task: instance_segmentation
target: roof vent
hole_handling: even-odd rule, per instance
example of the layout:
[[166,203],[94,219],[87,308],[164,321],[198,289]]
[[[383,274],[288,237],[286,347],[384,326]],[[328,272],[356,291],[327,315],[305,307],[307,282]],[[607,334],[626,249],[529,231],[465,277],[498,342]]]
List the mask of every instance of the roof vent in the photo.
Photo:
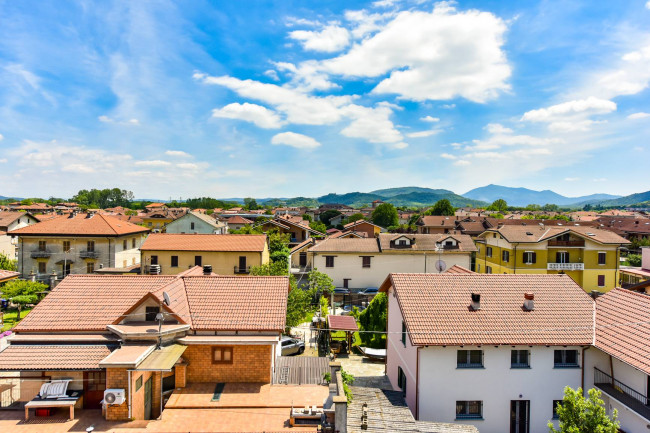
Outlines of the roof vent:
[[206,275],[211,275],[212,273],[212,265],[203,265],[203,274]]
[[480,310],[480,297],[481,297],[480,293],[471,293],[471,304],[470,306],[472,310]]
[[528,292],[524,294],[524,302],[523,307],[526,311],[530,311],[534,310],[534,295],[535,294]]
[[88,219],[92,218],[95,214],[92,212],[88,212],[86,216],[86,219]]
[[531,236],[534,234],[531,232],[526,232],[526,235]]

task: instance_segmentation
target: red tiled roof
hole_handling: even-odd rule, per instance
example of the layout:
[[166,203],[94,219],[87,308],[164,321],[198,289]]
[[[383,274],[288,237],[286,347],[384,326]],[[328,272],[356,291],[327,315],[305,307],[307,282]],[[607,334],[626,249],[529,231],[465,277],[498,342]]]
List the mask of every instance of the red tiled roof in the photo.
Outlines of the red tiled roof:
[[2,282],[10,280],[18,277],[20,274],[19,272],[4,270],[0,270],[0,282]]
[[596,339],[595,346],[603,351],[616,358],[647,374],[650,374],[650,359],[648,355],[650,351],[650,305],[650,296],[619,288],[615,288],[596,299]]
[[[383,251],[395,250],[404,251],[435,251],[437,246],[439,248],[441,243],[450,238],[456,240],[458,248],[448,251],[473,252],[477,251],[477,248],[469,235],[459,234],[401,234],[385,233],[379,235],[379,240]],[[398,246],[391,247],[391,242],[401,238],[406,238],[411,240],[412,244],[411,248],[401,248]]]
[[266,242],[266,235],[258,235],[248,234],[244,235],[234,234],[181,234],[155,233],[149,235],[141,247],[141,251],[207,251],[260,252],[264,250]]
[[25,227],[11,231],[12,235],[28,236],[51,235],[103,236],[120,236],[124,235],[148,232],[148,228],[142,227],[128,222],[122,221],[109,215],[99,214],[95,214],[88,219],[87,214],[71,214],[56,217]]
[[[415,345],[590,345],[593,341],[593,322],[595,303],[568,275],[443,274],[390,274],[381,287],[382,292],[392,286],[395,291],[411,341]],[[525,293],[534,293],[534,310],[526,311],[523,307]],[[480,293],[480,309],[475,311],[470,306],[472,293]]]
[[527,243],[536,243],[548,240],[566,233],[571,233],[585,239],[589,239],[602,244],[627,244],[630,242],[611,231],[589,226],[559,226],[537,225],[531,226],[509,225],[505,225],[499,228],[487,230],[485,233],[496,232],[502,235],[508,242]]
[[329,237],[310,248],[309,251],[316,252],[353,252],[374,253],[378,253],[380,252],[377,238],[349,238]]
[[357,323],[354,317],[350,316],[346,316],[328,315],[327,321],[328,319],[329,328],[335,330],[352,331],[354,332],[359,330]]
[[445,271],[445,273],[450,274],[474,274],[476,273],[472,271],[456,264],[454,264],[454,265]]
[[2,211],[0,214],[0,227],[7,227],[15,221],[20,218],[26,216],[34,220],[39,221],[35,217],[28,213],[19,212],[11,211]]
[[99,345],[30,345],[11,344],[0,352],[0,365],[3,370],[78,370],[99,369],[99,362],[111,353],[117,346]]
[[148,208],[158,208],[166,206],[164,203],[152,203],[144,207]]
[[242,217],[238,215],[233,216],[227,219],[228,224],[252,224],[255,223],[251,220]]

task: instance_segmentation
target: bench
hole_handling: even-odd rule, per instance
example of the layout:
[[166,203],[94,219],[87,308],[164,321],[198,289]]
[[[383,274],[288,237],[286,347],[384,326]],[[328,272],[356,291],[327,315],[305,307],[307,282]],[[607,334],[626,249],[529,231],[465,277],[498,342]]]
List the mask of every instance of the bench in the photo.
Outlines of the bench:
[[36,409],[41,408],[50,408],[69,407],[70,415],[69,419],[72,420],[74,419],[74,406],[77,401],[76,397],[75,399],[55,400],[33,400],[25,404],[25,420],[29,420],[29,409],[32,408]]

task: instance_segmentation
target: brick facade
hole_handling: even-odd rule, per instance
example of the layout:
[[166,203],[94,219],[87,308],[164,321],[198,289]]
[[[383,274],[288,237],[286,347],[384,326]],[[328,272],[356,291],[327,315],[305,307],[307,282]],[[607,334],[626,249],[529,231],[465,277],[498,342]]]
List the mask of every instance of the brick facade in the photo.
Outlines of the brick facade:
[[187,364],[185,363],[177,363],[175,366],[175,387],[178,388],[183,388],[185,387],[187,382],[186,379],[186,372]]
[[233,346],[233,364],[212,364],[212,346],[190,345],[186,350],[183,357],[188,363],[186,375],[188,382],[252,382],[271,383],[271,346],[261,345]]
[[106,371],[106,385],[107,389],[124,389],[126,398],[125,402],[120,405],[106,405],[106,419],[111,421],[124,420],[128,420],[128,373],[126,369],[107,368]]
[[[144,385],[149,378],[151,377],[152,373],[150,372],[132,372],[132,382],[131,387],[133,395],[132,400],[132,418],[138,420],[144,419],[144,395],[145,387]],[[142,383],[140,389],[136,390],[136,383],[141,376],[142,378]]]

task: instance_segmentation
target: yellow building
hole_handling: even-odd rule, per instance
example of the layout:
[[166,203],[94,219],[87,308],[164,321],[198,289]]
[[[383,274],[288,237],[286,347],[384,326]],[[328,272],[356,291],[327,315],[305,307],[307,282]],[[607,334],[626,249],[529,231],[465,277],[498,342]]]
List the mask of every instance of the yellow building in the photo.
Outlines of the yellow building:
[[546,226],[541,224],[532,226],[506,225],[487,230],[477,237],[476,271],[480,273],[507,274],[549,274],[564,273],[568,275],[587,292],[595,290],[604,292],[618,286],[620,277],[619,268],[620,247],[630,242],[613,232],[593,227],[581,226]]
[[155,233],[148,236],[141,248],[142,273],[152,273],[152,265],[159,265],[153,271],[159,269],[162,275],[175,275],[194,266],[210,265],[214,273],[222,275],[249,274],[252,266],[259,266],[269,262],[269,253],[266,235],[205,234],[177,234]]

